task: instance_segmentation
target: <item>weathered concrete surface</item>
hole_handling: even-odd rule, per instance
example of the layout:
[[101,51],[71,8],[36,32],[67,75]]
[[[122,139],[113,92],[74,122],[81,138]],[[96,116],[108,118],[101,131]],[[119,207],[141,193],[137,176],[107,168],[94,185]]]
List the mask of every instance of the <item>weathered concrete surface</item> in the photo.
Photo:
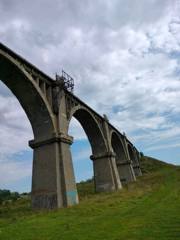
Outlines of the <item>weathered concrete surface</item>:
[[89,140],[92,151],[91,159],[93,162],[95,185],[96,192],[107,191],[115,191],[121,189],[123,184],[136,180],[136,176],[142,175],[139,164],[139,154],[137,150],[129,140],[110,124],[106,116],[102,117],[74,95],[63,88],[59,82],[52,79],[22,58],[0,43],[0,78],[16,96],[25,111],[33,129],[34,139],[29,142],[30,147],[34,150],[33,163],[32,186],[32,208],[46,208],[50,209],[70,206],[78,203],[78,197],[70,149],[73,139],[68,133],[69,125],[72,117],[75,117],[81,124]]
[[92,154],[91,158],[93,161],[94,176],[95,182],[95,188],[96,192],[107,192],[114,191],[122,188],[121,184],[117,170],[115,160],[115,156],[112,152],[106,153],[102,155],[97,156],[93,156]]

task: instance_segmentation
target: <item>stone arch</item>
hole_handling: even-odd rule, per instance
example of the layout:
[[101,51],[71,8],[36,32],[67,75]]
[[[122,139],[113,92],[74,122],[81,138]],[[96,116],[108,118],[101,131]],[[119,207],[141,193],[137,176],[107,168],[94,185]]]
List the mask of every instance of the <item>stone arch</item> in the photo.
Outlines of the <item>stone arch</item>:
[[134,177],[132,172],[132,168],[129,161],[128,160],[127,154],[125,148],[125,147],[121,138],[114,130],[111,135],[111,145],[113,150],[115,154],[115,157],[117,166],[120,179],[122,183],[126,183],[130,182],[134,180]]
[[101,152],[106,152],[107,150],[106,144],[102,130],[99,125],[95,118],[89,110],[83,107],[76,107],[72,109],[71,112],[69,123],[70,123],[72,117],[75,117],[78,122],[80,123],[86,134],[91,146],[93,155],[100,155],[103,153]]

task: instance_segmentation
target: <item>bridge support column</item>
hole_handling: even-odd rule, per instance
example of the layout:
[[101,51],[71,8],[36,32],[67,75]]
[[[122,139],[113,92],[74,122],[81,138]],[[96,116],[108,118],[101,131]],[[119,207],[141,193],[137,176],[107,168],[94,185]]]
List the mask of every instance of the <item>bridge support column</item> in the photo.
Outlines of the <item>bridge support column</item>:
[[121,183],[124,184],[135,181],[136,179],[134,171],[131,164],[131,161],[127,160],[123,160],[125,161],[118,161],[116,162]]
[[73,169],[70,149],[70,145],[72,142],[72,137],[66,136],[58,135],[42,141],[30,141],[29,144],[34,150],[33,163],[32,188],[32,208],[45,208],[49,209],[70,206],[78,203],[78,196],[76,188],[74,173]]
[[112,152],[108,152],[106,153],[101,155],[95,156],[93,155],[90,157],[93,162],[94,174],[95,184],[95,188],[96,192],[108,192],[117,190],[122,188],[117,169],[115,160],[115,156]]

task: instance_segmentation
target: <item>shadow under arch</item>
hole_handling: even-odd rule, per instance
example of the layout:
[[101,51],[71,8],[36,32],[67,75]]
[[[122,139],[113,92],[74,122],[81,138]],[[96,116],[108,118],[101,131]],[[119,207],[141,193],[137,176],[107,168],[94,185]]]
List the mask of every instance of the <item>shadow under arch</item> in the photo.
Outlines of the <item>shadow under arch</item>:
[[127,153],[126,152],[125,147],[119,135],[114,132],[112,132],[111,137],[111,145],[113,150],[115,154],[115,157],[118,171],[121,183],[124,184],[128,183],[129,182],[134,181],[134,177],[131,165],[130,166],[130,161],[128,161]]

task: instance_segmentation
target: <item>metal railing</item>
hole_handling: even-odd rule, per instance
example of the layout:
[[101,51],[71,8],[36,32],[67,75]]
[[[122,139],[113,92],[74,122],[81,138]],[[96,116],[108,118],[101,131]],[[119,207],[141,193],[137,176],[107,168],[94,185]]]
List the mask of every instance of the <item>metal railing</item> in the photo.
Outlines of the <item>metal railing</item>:
[[62,74],[60,77],[57,73],[56,76],[56,81],[58,81],[62,83],[63,87],[72,93],[73,93],[74,89],[74,79],[68,74],[64,71],[62,69]]

